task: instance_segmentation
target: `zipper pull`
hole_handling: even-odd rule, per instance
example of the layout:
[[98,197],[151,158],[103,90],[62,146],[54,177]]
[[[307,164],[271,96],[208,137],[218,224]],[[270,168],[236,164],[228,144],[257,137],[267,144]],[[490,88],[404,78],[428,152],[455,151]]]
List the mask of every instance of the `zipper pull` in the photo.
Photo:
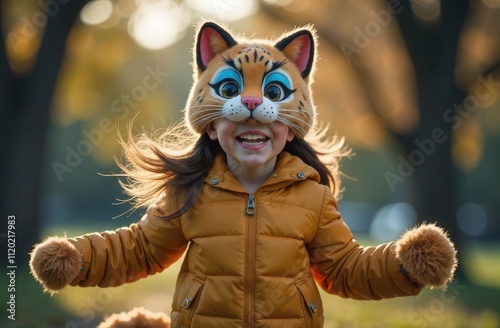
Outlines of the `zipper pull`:
[[252,216],[254,215],[255,211],[255,202],[254,198],[252,194],[250,194],[248,198],[246,210],[246,214]]

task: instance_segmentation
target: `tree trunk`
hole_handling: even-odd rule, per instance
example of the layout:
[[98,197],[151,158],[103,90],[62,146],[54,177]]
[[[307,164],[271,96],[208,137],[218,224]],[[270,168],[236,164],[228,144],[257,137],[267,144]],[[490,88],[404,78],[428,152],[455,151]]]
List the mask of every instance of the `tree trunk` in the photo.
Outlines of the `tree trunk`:
[[[3,44],[0,48],[0,68],[2,92],[0,98],[2,117],[2,158],[0,211],[3,223],[2,230],[6,227],[6,219],[8,215],[14,215],[16,222],[15,226],[16,242],[16,265],[23,269],[27,266],[28,256],[33,244],[40,240],[41,166],[45,145],[45,140],[49,118],[52,99],[62,61],[64,56],[66,40],[75,20],[86,1],[73,1],[51,8],[51,14],[47,15],[47,22],[39,51],[32,71],[26,77],[17,77],[10,71]],[[2,242],[2,254],[6,254],[6,243]],[[40,13],[45,13],[41,7]],[[2,256],[2,261],[7,258]]]
[[[464,99],[466,94],[457,87],[454,77],[455,64],[460,34],[469,6],[469,0],[441,0],[441,13],[440,22],[435,27],[427,28],[418,25],[410,7],[410,0],[402,1],[405,10],[396,16],[413,62],[417,79],[418,96],[421,119],[418,129],[412,135],[397,135],[406,152],[409,159],[413,153],[415,164],[419,161],[416,150],[420,150],[425,156],[421,164],[415,168],[415,203],[420,219],[430,222],[436,221],[447,230],[458,249],[462,249],[463,239],[463,234],[459,231],[456,219],[457,205],[457,199],[456,170],[451,158],[451,139],[453,131],[453,118],[456,114],[456,106],[460,105]],[[428,152],[426,155],[415,142],[417,138],[423,145],[427,140]],[[435,139],[445,142],[436,142],[432,136],[441,136]],[[463,271],[459,270],[459,278],[463,278]]]

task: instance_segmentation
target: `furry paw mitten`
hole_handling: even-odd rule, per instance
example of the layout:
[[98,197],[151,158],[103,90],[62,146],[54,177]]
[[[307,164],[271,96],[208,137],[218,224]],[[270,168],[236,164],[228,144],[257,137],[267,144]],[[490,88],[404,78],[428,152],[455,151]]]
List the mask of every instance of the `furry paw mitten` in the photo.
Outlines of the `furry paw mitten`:
[[72,282],[78,275],[82,266],[82,256],[73,244],[63,237],[50,237],[40,244],[36,245],[34,249],[31,253],[30,267],[32,275],[43,285],[45,291],[52,293],[59,291]]
[[448,282],[453,279],[453,275],[457,265],[456,251],[446,232],[441,228],[433,224],[423,224],[404,233],[396,244],[396,255],[409,277],[413,280],[421,284],[429,285],[433,288],[444,288]]
[[124,312],[112,315],[104,320],[97,328],[137,328],[141,327],[156,328],[170,328],[170,318],[166,314],[162,313],[154,313],[147,310],[143,308],[135,308],[128,312]]

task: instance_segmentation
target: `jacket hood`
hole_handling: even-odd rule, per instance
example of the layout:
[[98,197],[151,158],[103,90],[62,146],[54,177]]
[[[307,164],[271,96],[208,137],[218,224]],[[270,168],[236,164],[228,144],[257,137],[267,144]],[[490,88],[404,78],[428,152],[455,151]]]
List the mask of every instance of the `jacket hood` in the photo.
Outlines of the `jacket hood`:
[[[319,173],[312,167],[303,162],[300,158],[285,151],[283,151],[278,157],[275,171],[271,174],[265,182],[259,187],[259,191],[267,191],[282,188],[298,181],[309,179],[319,183],[320,179]],[[204,182],[218,188],[230,190],[235,192],[248,193],[241,185],[234,175],[230,172],[227,166],[224,153],[219,153],[215,158],[212,167],[205,178]]]

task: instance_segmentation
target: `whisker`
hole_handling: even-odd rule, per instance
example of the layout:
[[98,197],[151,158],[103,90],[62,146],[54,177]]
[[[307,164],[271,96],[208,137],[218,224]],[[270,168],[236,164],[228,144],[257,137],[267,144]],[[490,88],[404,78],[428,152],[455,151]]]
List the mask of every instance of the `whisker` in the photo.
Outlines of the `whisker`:
[[280,111],[279,115],[292,118],[295,118],[296,120],[304,122],[305,125],[306,123],[309,127],[312,126],[305,121],[299,117],[298,117],[295,115],[293,115],[289,113],[285,113],[281,111]]
[[305,136],[305,131],[300,127],[293,124],[288,123],[284,122],[281,122],[284,124],[288,126],[293,130],[300,134],[304,134]]
[[301,111],[297,108],[298,109],[294,108],[281,108],[278,110],[283,111],[292,111],[296,112],[297,111]]
[[219,115],[216,116],[214,115],[210,116],[205,116],[198,119],[191,123],[196,126],[199,125],[203,124],[203,123],[211,121],[216,119],[219,118]]
[[278,116],[277,121],[278,121],[301,133],[305,135],[306,133],[306,131],[300,126],[283,117]]
[[219,112],[215,112],[210,114],[209,114],[198,117],[197,120],[200,121],[208,119],[212,119],[224,116]]
[[279,117],[280,116],[283,116],[281,117],[288,119],[286,118],[291,118],[299,121],[306,125],[307,127],[311,128],[312,126],[312,124],[308,123],[305,121],[299,118],[294,115],[293,115],[286,113],[280,113]]
[[197,115],[203,115],[206,113],[221,112],[222,108],[217,106],[209,107],[205,106],[202,108],[190,108],[189,110],[190,116]]
[[221,108],[224,104],[224,102],[223,101],[219,101],[215,99],[214,100],[214,101],[201,104],[194,104],[184,109],[187,110],[187,109],[202,108],[206,107]]
[[197,127],[201,125],[203,125],[209,122],[217,119],[223,117],[223,115],[222,114],[218,112],[219,113],[215,113],[208,115],[203,116],[192,122],[193,127]]
[[288,109],[280,108],[279,112],[280,111],[281,112],[294,113],[298,113],[302,114],[305,113],[301,110],[297,109]]
[[201,118],[208,116],[221,115],[222,115],[222,112],[220,111],[198,111],[200,112],[191,113],[190,118],[196,117]]
[[[304,133],[306,133],[306,129],[303,126],[305,125],[309,130],[311,127],[311,125],[304,121],[300,120],[300,123],[303,123],[303,125],[299,125],[299,123],[294,123],[293,120],[287,118],[287,117],[282,116],[278,118],[282,119],[285,123],[286,122],[292,127]],[[292,117],[294,119],[296,119],[297,118],[293,116],[289,116]]]
[[204,110],[199,110],[190,112],[190,117],[203,115],[215,113],[220,113],[222,112],[218,109],[202,109]]
[[223,107],[219,105],[215,105],[205,104],[207,105],[192,106],[187,109],[191,109],[204,108],[211,109],[220,109]]

